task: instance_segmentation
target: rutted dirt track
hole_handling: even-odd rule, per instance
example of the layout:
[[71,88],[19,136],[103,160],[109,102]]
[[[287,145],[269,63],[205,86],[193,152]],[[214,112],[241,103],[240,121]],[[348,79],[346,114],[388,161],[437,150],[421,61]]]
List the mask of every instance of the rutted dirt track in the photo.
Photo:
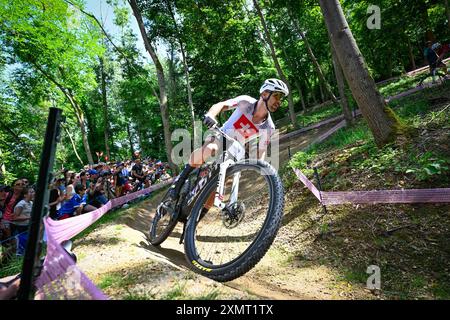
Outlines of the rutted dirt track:
[[[349,284],[338,280],[339,276],[327,267],[313,263],[306,257],[298,261],[287,254],[285,248],[289,248],[293,233],[306,233],[306,231],[295,229],[294,217],[285,214],[282,226],[272,247],[261,261],[250,271],[242,277],[226,283],[218,283],[190,271],[185,261],[183,245],[179,244],[179,237],[181,233],[181,224],[177,227],[169,238],[159,247],[150,246],[146,238],[152,217],[163,194],[160,193],[134,207],[124,211],[123,215],[113,223],[102,225],[84,238],[75,242],[74,251],[78,257],[78,265],[111,299],[209,299],[213,298],[220,299],[343,299],[370,298],[369,293],[362,288],[349,288]],[[298,137],[280,144],[280,164],[288,160],[288,145],[292,154],[304,147],[316,136],[329,130],[335,123],[310,131]],[[319,207],[317,202],[312,207]],[[285,207],[289,209],[288,202]]]

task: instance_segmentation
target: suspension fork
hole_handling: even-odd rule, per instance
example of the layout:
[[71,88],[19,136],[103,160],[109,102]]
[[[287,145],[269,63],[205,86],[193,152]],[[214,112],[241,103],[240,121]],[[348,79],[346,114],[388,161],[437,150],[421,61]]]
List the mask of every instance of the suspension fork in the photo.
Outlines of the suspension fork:
[[[228,159],[221,164],[220,167],[218,183],[215,195],[214,202],[214,206],[215,206],[221,209],[224,209],[226,205],[223,201],[224,197],[225,182],[226,174],[226,170],[231,166],[235,164],[234,160]],[[234,174],[232,186],[231,191],[230,203],[233,203],[237,201],[238,197],[239,186],[240,172]]]

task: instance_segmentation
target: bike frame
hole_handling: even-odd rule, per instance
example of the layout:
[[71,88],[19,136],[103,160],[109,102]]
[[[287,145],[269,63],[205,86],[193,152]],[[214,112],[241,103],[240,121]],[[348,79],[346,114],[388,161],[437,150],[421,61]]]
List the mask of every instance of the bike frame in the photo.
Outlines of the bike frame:
[[[210,129],[215,131],[226,139],[232,143],[220,156],[221,162],[215,161],[209,165],[212,169],[208,175],[197,180],[194,187],[189,192],[187,196],[186,206],[189,208],[188,212],[190,212],[190,207],[194,202],[200,192],[210,180],[218,165],[219,175],[218,182],[214,199],[214,206],[223,210],[227,205],[223,202],[224,196],[226,172],[228,168],[245,158],[245,148],[239,141],[226,134],[223,130],[216,126],[215,126]],[[230,204],[237,202],[238,200],[240,172],[234,174],[231,190]],[[250,142],[256,138],[253,138],[248,141]]]

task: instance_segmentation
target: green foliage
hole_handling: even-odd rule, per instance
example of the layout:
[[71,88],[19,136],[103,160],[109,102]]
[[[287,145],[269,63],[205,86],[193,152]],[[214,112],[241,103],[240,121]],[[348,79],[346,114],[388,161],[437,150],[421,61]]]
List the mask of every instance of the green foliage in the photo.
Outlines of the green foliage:
[[296,153],[292,158],[289,163],[290,168],[296,168],[300,169],[304,173],[310,176],[313,172],[313,170],[310,166],[311,162],[315,159],[316,154],[315,151],[311,150],[307,152],[301,151]]
[[[417,149],[417,143],[400,143],[387,145],[380,149],[376,147],[365,124],[360,121],[353,127],[341,129],[323,143],[313,146],[306,150],[295,154],[289,164],[293,168],[299,168],[308,175],[312,176],[311,166],[318,162],[331,161],[327,166],[336,171],[344,165],[349,165],[358,172],[365,172],[378,175],[396,175],[420,182],[444,181],[450,171],[450,158],[445,148],[437,148],[433,145],[427,148]],[[413,128],[422,134],[426,134],[428,127],[435,128],[448,127],[448,105],[433,111],[434,106],[430,104],[429,93],[423,93],[416,97],[403,99],[392,104],[401,121],[406,127]],[[334,157],[334,161],[328,160],[324,154],[335,152],[341,150],[340,154]],[[446,92],[446,88],[441,88],[433,93],[437,95]],[[415,141],[420,140],[416,134],[409,137]],[[332,178],[336,173],[330,172],[327,177]]]
[[[23,263],[23,258],[19,257],[14,257],[9,263],[0,267],[0,278],[1,278],[18,274],[21,272]],[[0,251],[1,253],[1,248]]]
[[426,152],[419,157],[413,156],[411,160],[410,165],[404,173],[411,173],[420,181],[427,180],[437,175],[437,176],[445,174],[449,171],[450,159],[441,157],[431,152]]
[[[80,120],[86,127],[86,135],[92,153],[105,150],[104,131],[108,132],[112,160],[129,158],[134,149],[140,149],[143,155],[165,159],[162,120],[159,108],[159,89],[154,68],[143,59],[136,45],[142,36],[133,34],[130,22],[134,18],[126,1],[107,0],[114,12],[112,19],[121,31],[112,36],[115,47],[108,41],[95,21],[78,9],[84,9],[84,0],[73,1],[74,5],[58,0],[0,1],[0,84],[0,107],[2,114],[0,122],[0,158],[3,164],[1,182],[9,182],[16,176],[36,176],[48,109],[53,106],[62,108],[67,119],[66,126],[75,143],[73,148],[67,132],[63,131],[56,157],[56,166],[78,170],[82,166],[75,155],[74,147],[85,164],[88,159],[80,130]],[[188,104],[184,61],[189,69],[195,115],[198,120],[212,104],[244,93],[256,97],[262,80],[278,75],[263,38],[259,20],[252,6],[242,1],[172,1],[138,0],[138,5],[142,13],[150,41],[157,49],[167,77],[169,121],[172,128],[186,128],[192,131],[190,108]],[[413,58],[418,66],[424,63],[422,50],[426,34],[434,34],[435,38],[444,43],[448,37],[443,3],[430,1],[400,2],[391,0],[363,1],[346,0],[341,2],[353,33],[375,79],[384,79],[411,69]],[[305,33],[324,74],[336,93],[328,36],[319,6],[314,1],[274,0],[260,3],[282,67],[290,82],[296,111],[301,111],[300,95],[298,89],[302,91],[307,106],[321,102],[322,98],[318,77],[295,24]],[[379,5],[382,10],[382,30],[366,29],[367,8],[369,4]],[[384,96],[394,95],[415,85],[417,78],[404,78],[380,88]],[[319,112],[308,113],[298,117],[300,123],[307,125],[341,112],[337,105]],[[104,108],[101,83],[100,60],[104,62],[108,119],[103,114]],[[282,118],[288,113],[286,103],[272,116],[276,120]],[[179,55],[182,47],[186,55],[186,61]],[[70,100],[74,100],[80,109],[75,108]]]
[[400,93],[416,87],[419,80],[420,82],[419,77],[407,77],[407,76],[401,78],[386,85],[382,86],[379,89],[381,94],[386,97],[393,96]]
[[342,114],[342,108],[341,106],[336,104],[331,104],[333,105],[328,105],[318,110],[311,111],[304,114],[301,114],[297,116],[298,122],[303,127],[310,126],[308,125],[314,124],[326,119]]

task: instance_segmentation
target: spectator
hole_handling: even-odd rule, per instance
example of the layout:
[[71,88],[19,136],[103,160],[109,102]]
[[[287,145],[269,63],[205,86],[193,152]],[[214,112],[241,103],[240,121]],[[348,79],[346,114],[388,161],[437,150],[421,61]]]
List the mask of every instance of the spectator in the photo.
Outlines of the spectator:
[[167,173],[165,168],[162,169],[162,175],[161,173],[160,179],[161,181],[165,181],[171,178],[171,176]]
[[82,171],[80,174],[80,182],[82,186],[86,189],[89,188],[89,184],[88,179],[89,176],[87,175],[86,171]]
[[58,178],[55,183],[55,186],[60,190],[60,194],[65,196],[66,192],[65,182],[65,178]]
[[71,172],[70,173],[69,169],[63,169],[64,183],[65,186],[69,185],[69,183]]
[[133,153],[132,157],[132,161],[135,161],[136,159],[140,159],[140,151],[137,151],[137,150]]
[[8,187],[3,185],[0,185],[0,240],[4,239],[3,238],[3,235],[2,220],[4,208],[5,201],[8,194]]
[[[115,195],[112,188],[111,181],[112,174],[110,170],[108,169],[109,170],[104,170],[100,173],[100,177],[102,178],[103,195],[105,195],[107,199],[111,199],[115,198]],[[106,168],[106,166],[103,167]]]
[[23,177],[22,179],[21,177],[22,182],[24,186],[24,187],[28,187],[30,186],[30,182],[29,182],[28,178]]
[[99,175],[98,171],[94,169],[90,169],[89,171],[88,169],[89,179],[91,183],[96,181]]
[[136,186],[140,184],[140,183],[144,183],[147,187],[148,181],[149,180],[146,180],[143,170],[143,166],[142,166],[140,158],[138,158],[135,160],[135,164],[132,169],[132,177],[136,179]]
[[3,209],[6,198],[8,194],[8,187],[4,185],[0,185],[0,220],[3,212]]
[[86,204],[86,190],[81,184],[77,184],[74,189],[75,189],[75,194],[70,200],[65,202],[57,212],[57,219],[60,220],[66,219],[74,216],[79,215],[85,212],[89,212],[95,210],[96,208],[90,205]]
[[92,169],[88,171],[90,175],[90,181],[89,188],[87,194],[87,204],[91,205],[97,208],[101,207],[102,206],[107,203],[108,199],[105,197],[104,193],[103,178],[98,176],[100,175],[99,174],[96,170]]
[[72,178],[70,176],[68,182],[66,179],[66,185],[65,196],[64,201],[67,201],[71,199],[75,194],[76,193],[74,189],[74,182]]
[[11,231],[13,236],[18,236],[17,255],[22,256],[25,250],[26,242],[28,238],[28,235],[23,233],[27,233],[32,211],[34,196],[34,191],[32,188],[24,187],[22,191],[22,195],[23,199],[16,204],[13,215],[11,217]]
[[[4,247],[4,251],[1,258],[2,262],[4,263],[8,261],[12,258],[16,248],[16,244],[15,239],[11,239],[12,234],[11,227],[12,216],[14,212],[14,208],[19,201],[23,198],[22,192],[23,188],[23,184],[21,179],[16,179],[12,185],[13,189],[12,192],[9,192],[5,199],[4,204],[3,216],[2,217],[0,229],[2,229],[2,245]],[[8,242],[4,240],[9,239]]]
[[116,171],[114,174],[114,179],[115,193],[117,197],[119,197],[123,195],[123,191],[125,183],[126,183],[127,179],[126,171],[124,173],[124,165],[122,162],[118,163],[117,164]]
[[57,185],[60,184],[62,180],[57,179],[50,187],[49,202],[49,217],[55,220],[57,219],[57,210],[61,207],[61,203],[63,203],[65,198],[65,196],[60,190]]

